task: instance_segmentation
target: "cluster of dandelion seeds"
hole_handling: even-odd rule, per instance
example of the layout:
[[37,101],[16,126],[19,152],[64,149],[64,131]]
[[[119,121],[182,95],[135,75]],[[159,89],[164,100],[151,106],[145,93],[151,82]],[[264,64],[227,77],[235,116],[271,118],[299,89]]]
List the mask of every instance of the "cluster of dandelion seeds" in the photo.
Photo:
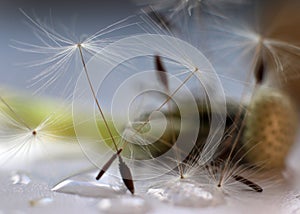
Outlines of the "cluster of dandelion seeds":
[[[255,179],[258,174],[267,170],[282,170],[285,165],[285,160],[294,141],[297,126],[295,109],[289,97],[274,85],[276,79],[285,80],[295,75],[285,72],[299,55],[299,47],[293,44],[266,36],[251,25],[253,21],[237,19],[231,8],[239,8],[256,17],[255,3],[238,0],[218,0],[168,1],[147,1],[143,12],[116,23],[84,39],[74,40],[67,38],[37,19],[32,18],[21,10],[30,23],[40,44],[16,42],[13,46],[19,50],[46,56],[32,65],[43,69],[32,81],[38,90],[50,88],[64,76],[72,77],[66,85],[67,90],[72,91],[73,124],[72,129],[85,155],[99,170],[94,176],[95,187],[104,189],[108,176],[117,177],[131,194],[137,193],[179,206],[198,207],[214,206],[223,204],[227,196],[234,198],[245,190],[250,190],[253,195],[262,193],[268,185],[262,186],[264,180]],[[6,161],[21,153],[28,157],[27,151],[51,137],[58,138],[54,134],[43,131],[45,127],[53,125],[51,116],[36,126],[30,126],[5,99],[0,96],[2,104],[0,115],[7,124],[1,126],[1,132],[6,133],[11,143],[3,154],[7,155]],[[232,103],[228,100],[224,91],[225,78],[242,86],[240,99]],[[117,32],[125,27],[138,29],[139,34],[109,38],[110,33]],[[4,126],[11,131],[16,127],[15,134],[10,136]],[[289,135],[279,134],[289,128]],[[222,5],[231,5],[225,9],[221,11]],[[125,194],[124,190],[111,193]],[[54,189],[55,191],[63,185],[59,184]],[[106,112],[108,103],[110,115]]]

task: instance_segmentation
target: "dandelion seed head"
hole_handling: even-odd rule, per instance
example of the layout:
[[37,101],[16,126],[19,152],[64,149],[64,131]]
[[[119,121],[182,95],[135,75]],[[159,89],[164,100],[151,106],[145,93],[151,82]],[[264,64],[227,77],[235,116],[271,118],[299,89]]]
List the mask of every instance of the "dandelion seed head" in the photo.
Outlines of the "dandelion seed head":
[[[287,95],[280,91],[273,88],[261,87],[256,91],[253,99],[250,105],[246,125],[244,137],[244,141],[249,142],[246,146],[249,151],[246,156],[249,161],[254,164],[256,163],[265,162],[265,168],[284,168],[286,158],[291,148],[295,141],[296,129],[297,131],[296,111],[293,103]],[[249,149],[255,145],[255,148]]]

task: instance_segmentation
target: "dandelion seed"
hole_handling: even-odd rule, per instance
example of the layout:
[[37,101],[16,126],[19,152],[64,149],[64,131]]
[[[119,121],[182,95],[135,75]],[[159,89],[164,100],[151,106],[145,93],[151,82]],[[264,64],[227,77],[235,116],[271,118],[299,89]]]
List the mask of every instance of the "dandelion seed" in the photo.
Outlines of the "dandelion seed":
[[[83,55],[82,50],[82,46],[80,43],[78,46],[82,63],[85,73],[94,101],[95,101],[99,111],[102,119],[103,119],[106,129],[107,130],[115,148],[116,152],[103,167],[96,178],[98,180],[100,179],[103,174],[104,174],[114,161],[118,155],[119,159],[120,165],[120,167],[119,167],[121,175],[123,179],[123,181],[126,186],[131,193],[134,194],[134,187],[130,170],[126,164],[122,161],[120,154],[122,151],[122,149],[119,149],[116,142],[111,130],[105,117],[102,109],[97,98],[89,75]],[[128,177],[123,177],[125,176],[130,176]]]
[[[116,152],[109,160],[104,166],[101,170],[96,179],[99,180],[103,174],[104,174],[114,161],[118,155],[119,159],[120,165],[120,172],[123,178],[124,183],[128,189],[133,195],[134,193],[134,187],[130,170],[127,166],[122,160],[120,154],[122,151],[122,149],[119,149],[116,142],[114,137],[105,117],[102,109],[97,98],[88,72],[82,52],[82,50],[81,45],[78,45],[82,62],[84,68],[85,74],[87,78],[91,92],[92,92],[94,100],[95,101],[104,123],[107,130],[115,148]],[[125,177],[123,176],[130,176],[130,178]]]
[[[280,83],[284,83],[288,80],[298,76],[299,64],[299,58],[300,50],[298,45],[277,36],[273,33],[274,29],[279,28],[279,24],[272,19],[268,18],[264,20],[262,14],[270,11],[274,14],[281,14],[281,8],[275,11],[274,7],[266,6],[260,3],[261,10],[257,11],[257,5],[253,4],[248,8],[241,8],[239,12],[233,12],[225,19],[213,24],[205,23],[208,29],[203,32],[207,38],[205,45],[206,55],[209,56],[217,71],[233,78],[246,81],[251,83],[253,73],[259,83],[262,77],[269,83],[274,84],[274,79]],[[253,18],[251,19],[244,15],[247,11]],[[263,26],[262,23],[270,23]],[[280,15],[277,18],[281,20]]]
[[[244,187],[238,185],[237,182],[245,185],[249,187],[256,192],[262,192],[263,188],[254,182],[247,177],[254,178],[259,173],[255,167],[248,167],[244,165],[237,163],[234,164],[230,163],[230,166],[225,166],[226,162],[220,161],[222,162],[213,162],[205,166],[205,170],[207,174],[202,175],[202,182],[206,180],[208,186],[214,185],[216,189],[222,190],[226,194],[230,196],[237,196]],[[222,182],[220,184],[220,178],[222,178]],[[205,176],[209,176],[206,179]]]
[[[60,148],[61,150],[68,144],[62,143],[68,141],[73,142],[72,136],[68,136],[65,131],[72,129],[72,124],[71,127],[63,125],[64,118],[53,113],[37,125],[34,125],[27,123],[20,113],[8,104],[8,102],[1,97],[1,102],[5,105],[6,109],[1,106],[0,115],[1,120],[0,127],[1,127],[0,136],[3,142],[0,146],[0,154],[1,164],[5,164],[9,167],[15,165],[22,165],[33,161],[36,159],[44,157],[45,152],[54,151],[55,148]],[[70,152],[75,150],[69,149]]]
[[[25,47],[24,48],[16,47],[17,49],[29,52],[50,54],[50,56],[40,63],[35,65],[49,65],[37,78],[41,78],[38,82],[42,79],[47,78],[45,86],[50,86],[58,77],[62,75],[60,70],[66,70],[73,58],[76,54],[77,50],[79,51],[79,56],[86,76],[89,83],[90,89],[102,118],[105,124],[105,126],[110,136],[113,141],[116,151],[119,151],[106,119],[98,101],[89,76],[86,65],[83,53],[83,50],[85,50],[87,54],[93,55],[100,51],[108,42],[107,40],[103,39],[99,40],[99,38],[115,30],[120,28],[119,23],[110,26],[103,30],[99,31],[93,35],[79,42],[75,42],[63,36],[58,33],[53,29],[51,29],[44,24],[29,17],[22,9],[21,11],[28,19],[36,29],[38,37],[44,45],[34,45],[18,42]],[[107,168],[110,166],[113,161],[113,158],[109,163],[104,166]],[[103,173],[107,170],[105,169],[100,172],[100,177],[97,179],[100,179],[102,173]],[[49,76],[53,73],[52,77]],[[45,39],[42,39],[44,35]]]

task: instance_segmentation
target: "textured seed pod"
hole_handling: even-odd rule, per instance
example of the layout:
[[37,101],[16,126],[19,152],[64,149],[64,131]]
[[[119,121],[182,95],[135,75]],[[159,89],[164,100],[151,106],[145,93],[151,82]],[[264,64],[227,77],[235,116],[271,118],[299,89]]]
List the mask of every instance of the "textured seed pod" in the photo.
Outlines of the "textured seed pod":
[[250,104],[243,137],[247,153],[245,158],[251,163],[261,166],[268,169],[273,169],[275,168],[280,169],[285,167],[285,160],[295,140],[297,125],[297,116],[295,108],[289,97],[279,90],[268,88],[260,87],[256,92]]

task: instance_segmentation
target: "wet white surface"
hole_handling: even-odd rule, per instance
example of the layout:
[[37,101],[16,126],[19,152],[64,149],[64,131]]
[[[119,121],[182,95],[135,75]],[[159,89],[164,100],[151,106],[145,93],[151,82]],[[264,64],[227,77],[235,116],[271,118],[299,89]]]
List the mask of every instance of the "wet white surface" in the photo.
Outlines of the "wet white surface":
[[[26,169],[18,170],[1,169],[0,178],[0,213],[99,213],[203,213],[277,213],[281,214],[296,213],[300,213],[300,175],[295,168],[287,173],[288,181],[282,182],[271,181],[261,186],[265,189],[263,193],[257,193],[249,191],[241,191],[234,194],[225,196],[224,203],[218,203],[203,207],[198,207],[180,206],[181,204],[166,203],[139,190],[139,186],[146,185],[142,182],[137,182],[136,188],[137,192],[136,196],[131,196],[122,185],[117,178],[104,177],[103,180],[98,182],[92,178],[96,175],[98,170],[93,168],[87,160],[81,158],[79,159],[68,159],[44,160],[34,164]],[[292,151],[292,158],[290,158],[290,166],[296,167],[299,160],[297,149]],[[168,194],[177,194],[176,191],[172,193],[168,192]],[[182,197],[173,195],[177,199]],[[84,173],[77,174],[79,171]],[[52,191],[53,187],[56,191]]]

